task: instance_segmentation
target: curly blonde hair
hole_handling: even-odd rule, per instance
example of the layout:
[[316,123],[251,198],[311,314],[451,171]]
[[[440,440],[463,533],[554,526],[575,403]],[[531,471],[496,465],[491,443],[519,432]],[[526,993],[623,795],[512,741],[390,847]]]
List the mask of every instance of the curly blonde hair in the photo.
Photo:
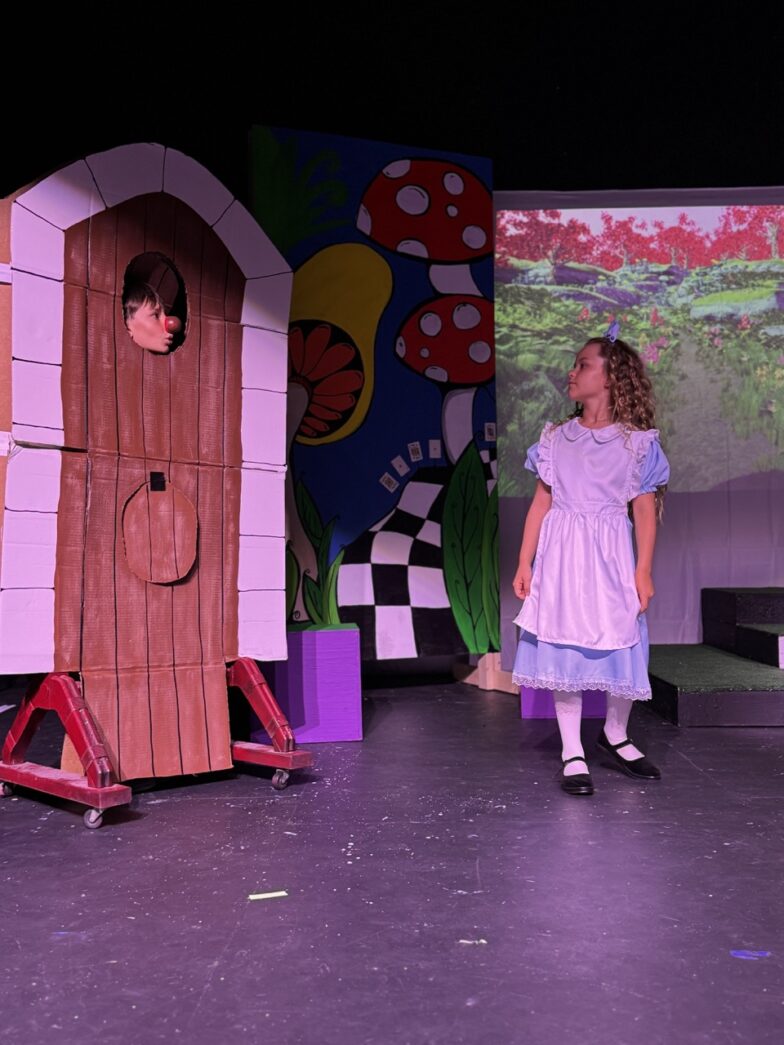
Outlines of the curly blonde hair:
[[[583,347],[593,344],[599,345],[599,354],[604,360],[608,380],[612,421],[629,430],[648,430],[655,427],[655,400],[651,382],[646,372],[643,361],[635,349],[619,337],[613,340],[607,337],[594,337],[587,340]],[[666,484],[658,487],[655,492],[656,516],[660,522],[663,516],[664,498],[667,488]],[[579,402],[568,419],[583,416],[583,405]]]

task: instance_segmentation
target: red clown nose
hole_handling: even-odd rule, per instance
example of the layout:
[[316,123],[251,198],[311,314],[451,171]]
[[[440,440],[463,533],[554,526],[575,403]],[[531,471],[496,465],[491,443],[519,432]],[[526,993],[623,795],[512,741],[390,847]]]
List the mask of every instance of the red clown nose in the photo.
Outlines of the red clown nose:
[[178,333],[182,328],[182,323],[179,317],[172,315],[165,318],[165,328],[168,333]]

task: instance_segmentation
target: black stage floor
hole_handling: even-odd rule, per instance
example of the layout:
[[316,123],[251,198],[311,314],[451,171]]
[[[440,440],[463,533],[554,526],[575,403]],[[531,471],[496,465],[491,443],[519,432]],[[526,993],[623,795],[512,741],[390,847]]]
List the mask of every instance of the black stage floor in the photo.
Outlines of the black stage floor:
[[[137,794],[131,811],[108,813],[101,830],[87,831],[77,807],[17,795],[0,801],[0,955],[3,1039],[12,1042],[190,1043],[267,1042],[304,1045],[610,1042],[614,1045],[771,1044],[784,1040],[784,939],[782,804],[784,797],[784,729],[680,729],[639,708],[632,733],[663,770],[663,781],[643,786],[592,760],[596,792],[590,799],[565,796],[557,785],[559,746],[553,721],[520,722],[516,698],[443,681],[392,687],[366,690],[364,743],[314,746],[318,769],[278,794],[263,776],[235,775],[179,781]],[[39,757],[54,760],[57,732],[50,728],[40,740]],[[591,743],[600,723],[587,721],[583,737]],[[9,725],[13,710],[0,714],[0,736]],[[0,706],[16,696],[2,690]]]

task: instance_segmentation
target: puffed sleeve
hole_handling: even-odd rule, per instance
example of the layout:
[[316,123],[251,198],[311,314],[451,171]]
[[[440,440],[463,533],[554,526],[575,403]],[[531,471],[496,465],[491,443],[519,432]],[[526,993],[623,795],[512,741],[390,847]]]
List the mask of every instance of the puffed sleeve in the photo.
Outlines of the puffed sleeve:
[[670,474],[670,466],[660,444],[658,430],[651,429],[646,431],[634,433],[634,444],[635,462],[632,470],[630,495],[629,500],[642,494],[655,492],[657,487],[667,484]]
[[542,431],[539,441],[528,449],[524,467],[535,474],[547,485],[552,485],[552,437],[555,426],[549,423]]

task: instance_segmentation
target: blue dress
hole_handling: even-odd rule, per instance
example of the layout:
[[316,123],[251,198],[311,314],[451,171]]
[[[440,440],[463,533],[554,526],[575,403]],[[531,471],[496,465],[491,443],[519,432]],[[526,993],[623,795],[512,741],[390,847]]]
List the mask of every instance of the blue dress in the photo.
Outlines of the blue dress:
[[670,470],[654,429],[638,432],[615,424],[602,429],[588,429],[574,419],[562,425],[546,425],[539,442],[529,449],[526,466],[552,489],[552,505],[542,523],[534,566],[530,593],[515,621],[522,629],[513,671],[514,682],[534,688],[571,691],[600,690],[631,699],[650,699],[647,624],[636,594],[631,522],[628,517],[628,501],[667,482]]

